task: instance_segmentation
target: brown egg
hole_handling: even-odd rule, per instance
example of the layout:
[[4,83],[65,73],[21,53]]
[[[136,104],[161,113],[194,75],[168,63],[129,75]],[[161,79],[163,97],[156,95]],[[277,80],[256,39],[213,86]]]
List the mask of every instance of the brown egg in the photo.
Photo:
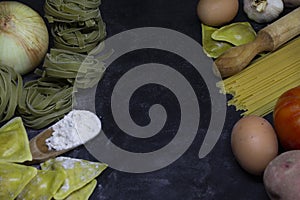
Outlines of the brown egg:
[[238,0],[200,0],[197,7],[197,12],[198,16],[202,23],[207,25],[210,26],[219,26],[227,23],[234,19],[235,16],[237,15],[239,4]]
[[246,116],[239,120],[234,126],[232,131],[231,140],[231,144],[232,150],[239,164],[248,172],[255,175],[261,175],[268,164],[272,160],[277,156],[278,152],[278,143],[276,134],[271,124],[265,119],[261,117],[255,116]]

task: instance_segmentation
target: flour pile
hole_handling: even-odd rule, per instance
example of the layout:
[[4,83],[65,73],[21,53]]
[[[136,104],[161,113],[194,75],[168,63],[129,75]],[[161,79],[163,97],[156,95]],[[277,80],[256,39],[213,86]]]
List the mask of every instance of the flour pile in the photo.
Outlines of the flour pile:
[[100,133],[101,129],[101,122],[99,118],[93,113],[89,111],[85,110],[73,110],[66,115],[63,119],[59,121],[51,127],[53,130],[52,136],[46,139],[46,144],[50,150],[64,150],[73,148],[83,144],[92,139]]

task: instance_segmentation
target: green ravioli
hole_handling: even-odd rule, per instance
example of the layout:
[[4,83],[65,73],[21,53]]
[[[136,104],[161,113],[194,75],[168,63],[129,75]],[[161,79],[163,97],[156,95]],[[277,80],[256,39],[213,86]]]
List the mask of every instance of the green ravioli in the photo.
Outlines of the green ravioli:
[[236,46],[237,46],[248,43],[252,41],[256,38],[256,33],[249,22],[237,22],[222,27],[213,32],[211,36],[214,40],[226,42],[230,43]]
[[96,162],[92,162],[80,159],[71,158],[65,157],[56,157],[58,158],[51,159],[41,164],[41,168],[44,170],[64,170],[66,174],[66,178],[63,184],[58,191],[53,197],[58,200],[64,199],[73,192],[81,188],[101,174],[101,172],[107,168],[107,164]]
[[93,180],[89,183],[80,189],[70,194],[65,200],[88,200],[91,195],[93,192],[97,184],[97,182],[95,178],[94,180]]
[[17,200],[48,200],[52,199],[55,194],[64,182],[66,177],[66,174],[62,171],[53,171],[38,170],[37,174],[26,186],[19,195],[18,194]]
[[15,199],[18,195],[29,182],[35,177],[37,173],[37,169],[33,167],[16,164],[12,163],[0,162],[0,199],[7,200],[11,200]]
[[32,156],[30,150],[28,137],[24,126],[21,118],[20,117],[16,117],[7,123],[2,127],[0,129],[0,161],[21,163],[25,161],[30,161],[32,160]]
[[217,29],[217,28],[212,27],[202,24],[202,43],[204,52],[208,57],[215,58],[219,57],[222,54],[226,51],[233,46],[233,45],[227,42],[214,40],[211,36]]

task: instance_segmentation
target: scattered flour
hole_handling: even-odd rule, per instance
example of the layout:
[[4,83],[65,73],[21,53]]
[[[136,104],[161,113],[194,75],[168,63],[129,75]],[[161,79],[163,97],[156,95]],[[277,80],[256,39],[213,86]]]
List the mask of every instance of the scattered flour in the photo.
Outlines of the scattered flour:
[[73,148],[83,144],[90,140],[99,134],[101,130],[101,122],[99,118],[93,113],[89,111],[85,110],[73,110],[66,115],[63,119],[59,121],[51,127],[53,130],[52,136],[45,140],[49,150],[58,150],[56,151],[63,150]]
[[60,163],[61,166],[65,169],[74,169],[76,163],[78,162],[82,162],[81,160],[67,157],[57,157],[55,160]]

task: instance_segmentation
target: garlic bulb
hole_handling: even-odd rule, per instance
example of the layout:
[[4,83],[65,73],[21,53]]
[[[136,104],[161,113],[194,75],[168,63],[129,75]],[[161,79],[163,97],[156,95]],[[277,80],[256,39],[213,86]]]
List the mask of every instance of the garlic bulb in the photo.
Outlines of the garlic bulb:
[[48,31],[45,23],[43,19],[37,12],[26,5],[22,3],[15,1],[0,1],[0,63],[14,68],[16,72],[17,72],[23,75],[31,71],[39,65],[43,59],[48,49],[48,45],[49,41]]
[[284,9],[284,5],[282,0],[244,0],[244,10],[248,17],[253,20],[259,23],[263,23],[270,22],[277,18],[283,10]]

